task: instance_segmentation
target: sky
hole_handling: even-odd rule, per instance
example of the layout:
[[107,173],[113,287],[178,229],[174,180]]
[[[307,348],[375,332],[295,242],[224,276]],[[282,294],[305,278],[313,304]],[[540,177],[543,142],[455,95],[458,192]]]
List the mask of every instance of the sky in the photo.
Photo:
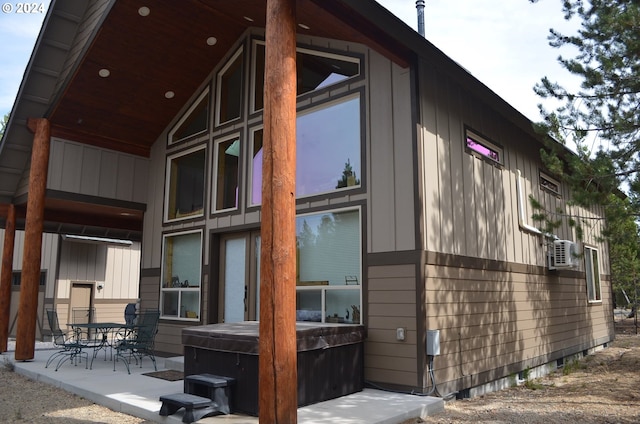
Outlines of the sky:
[[[576,82],[557,62],[558,54],[572,57],[572,52],[555,49],[549,46],[547,38],[550,27],[573,34],[578,25],[565,22],[561,9],[561,0],[540,0],[533,5],[527,0],[427,0],[424,14],[426,38],[432,43],[528,118],[534,121],[540,120],[537,105],[542,101],[533,91],[533,87],[544,75],[569,87],[575,86]],[[20,3],[11,1],[3,3],[0,18],[0,117],[10,112],[45,15],[44,11],[35,10],[30,13],[18,13],[17,7]],[[378,2],[417,31],[417,13],[414,0],[379,0]],[[50,1],[39,1],[36,5],[42,4],[45,11]],[[549,107],[555,107],[552,102],[544,102]]]

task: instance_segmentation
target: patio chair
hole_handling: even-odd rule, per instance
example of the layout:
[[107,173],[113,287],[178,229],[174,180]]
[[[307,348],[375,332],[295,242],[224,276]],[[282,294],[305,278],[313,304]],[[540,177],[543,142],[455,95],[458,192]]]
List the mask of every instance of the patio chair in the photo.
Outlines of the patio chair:
[[45,365],[46,369],[53,361],[58,360],[55,370],[56,372],[64,362],[68,361],[73,362],[75,366],[81,359],[84,355],[86,369],[89,361],[88,354],[82,350],[89,347],[76,339],[76,334],[71,331],[65,332],[60,329],[57,312],[53,310],[47,310],[47,317],[52,334],[53,342],[58,349],[48,359]]
[[125,308],[124,313],[125,323],[128,325],[133,325],[136,317],[136,304],[134,303],[128,303]]
[[[96,314],[94,307],[87,308],[86,306],[81,308],[72,308],[72,324],[86,324],[95,322],[95,318]],[[86,329],[85,331],[77,333],[80,337],[81,340],[89,340],[95,335],[92,335],[90,330]]]
[[131,333],[128,337],[117,340],[115,344],[116,353],[114,357],[114,372],[116,363],[119,359],[123,361],[130,375],[130,363],[134,361],[142,367],[142,359],[146,356],[150,358],[154,366],[154,370],[157,370],[154,348],[155,336],[158,330],[158,324],[160,312],[156,310],[141,312],[138,316],[137,323]]

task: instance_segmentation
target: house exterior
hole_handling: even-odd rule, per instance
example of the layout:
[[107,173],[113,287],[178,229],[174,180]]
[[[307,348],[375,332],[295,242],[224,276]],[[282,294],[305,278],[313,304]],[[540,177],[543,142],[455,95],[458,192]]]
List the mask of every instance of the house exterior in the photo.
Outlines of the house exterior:
[[[297,319],[366,326],[364,379],[387,388],[428,393],[436,381],[440,393],[458,392],[462,397],[524,371],[604,346],[614,338],[607,245],[600,240],[603,210],[569,206],[569,189],[545,170],[538,151],[544,146],[528,120],[435,47],[379,5],[371,0],[297,1],[298,26],[297,209]],[[0,151],[1,203],[24,206],[28,187],[28,152],[33,139],[24,126],[29,117],[46,117],[52,128],[49,168],[61,176],[47,180],[45,228],[72,228],[92,235],[121,234],[142,242],[139,291],[142,308],[159,308],[162,314],[155,348],[168,355],[182,354],[181,329],[204,324],[253,320],[259,316],[262,129],[265,39],[265,1],[203,2],[53,1],[29,66]],[[535,227],[529,195],[562,221],[555,234],[544,234]],[[580,223],[584,234],[581,240],[570,220]]]
[[[140,242],[79,236],[63,234],[44,233],[42,237],[41,276],[38,294],[36,337],[39,340],[48,338],[50,334],[46,313],[47,308],[57,310],[60,325],[64,328],[74,320],[74,311],[87,310],[92,307],[95,312],[95,319],[103,321],[124,322],[124,309],[128,303],[138,303],[140,267]],[[15,338],[20,293],[24,244],[24,231],[16,231],[10,294],[10,315],[8,325],[8,335]],[[4,230],[0,228],[0,239],[4,240]],[[3,246],[0,244],[0,257],[3,253]]]

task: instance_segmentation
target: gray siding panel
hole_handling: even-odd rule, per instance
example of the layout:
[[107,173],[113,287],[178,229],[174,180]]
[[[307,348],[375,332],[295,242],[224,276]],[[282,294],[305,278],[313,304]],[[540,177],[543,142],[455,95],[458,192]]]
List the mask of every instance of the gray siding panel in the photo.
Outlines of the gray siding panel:
[[[421,95],[420,118],[423,128],[420,136],[423,154],[420,162],[423,169],[423,205],[425,228],[422,242],[426,251],[545,266],[547,246],[541,242],[540,235],[519,227],[518,200],[522,199],[525,225],[536,226],[531,217],[535,213],[529,201],[530,194],[540,201],[553,215],[558,208],[577,217],[587,217],[593,230],[585,241],[596,244],[604,253],[606,246],[598,241],[595,230],[598,226],[597,211],[566,206],[569,196],[567,187],[562,187],[562,196],[558,198],[542,190],[539,185],[539,172],[543,167],[539,152],[540,144],[531,135],[511,124],[480,99],[462,89],[428,63],[421,61],[419,86]],[[497,166],[486,159],[466,152],[464,130],[466,125],[503,149],[503,165]],[[568,225],[568,217],[564,216],[563,223],[554,233],[561,239],[576,240],[575,230]],[[522,193],[517,193],[516,182],[518,169],[522,175]]]
[[370,203],[369,224],[369,252],[377,252],[411,250],[415,249],[415,201],[414,176],[416,171],[414,154],[415,138],[412,125],[411,80],[410,70],[399,67],[383,57],[370,51],[369,92],[369,114],[367,131],[370,140],[367,171],[369,174],[368,187]]
[[388,117],[393,116],[392,102],[391,65],[387,59],[377,55],[370,55],[369,85],[376,88],[370,90],[370,117],[369,121],[370,129],[370,162],[368,162],[369,180],[368,189],[370,196],[369,229],[369,251],[373,252],[394,250],[395,238],[395,218],[394,179],[393,124]]
[[118,200],[146,203],[147,198],[146,184],[148,179],[149,160],[135,156],[55,138],[51,142],[51,146],[47,182],[48,189]]

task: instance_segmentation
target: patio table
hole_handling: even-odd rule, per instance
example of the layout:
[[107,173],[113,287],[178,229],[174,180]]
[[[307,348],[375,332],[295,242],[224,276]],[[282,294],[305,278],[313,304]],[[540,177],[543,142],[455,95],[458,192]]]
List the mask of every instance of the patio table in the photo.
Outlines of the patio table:
[[115,337],[119,332],[123,332],[122,337],[127,337],[128,335],[136,326],[132,324],[128,324],[112,322],[96,322],[94,323],[81,323],[69,324],[72,328],[75,334],[79,337],[83,330],[94,334],[93,340],[96,342],[90,346],[93,347],[93,355],[91,359],[90,370],[92,367],[93,360],[101,349],[105,351],[105,362],[108,348],[110,350],[111,360],[112,358],[112,353],[110,349],[113,347]]

